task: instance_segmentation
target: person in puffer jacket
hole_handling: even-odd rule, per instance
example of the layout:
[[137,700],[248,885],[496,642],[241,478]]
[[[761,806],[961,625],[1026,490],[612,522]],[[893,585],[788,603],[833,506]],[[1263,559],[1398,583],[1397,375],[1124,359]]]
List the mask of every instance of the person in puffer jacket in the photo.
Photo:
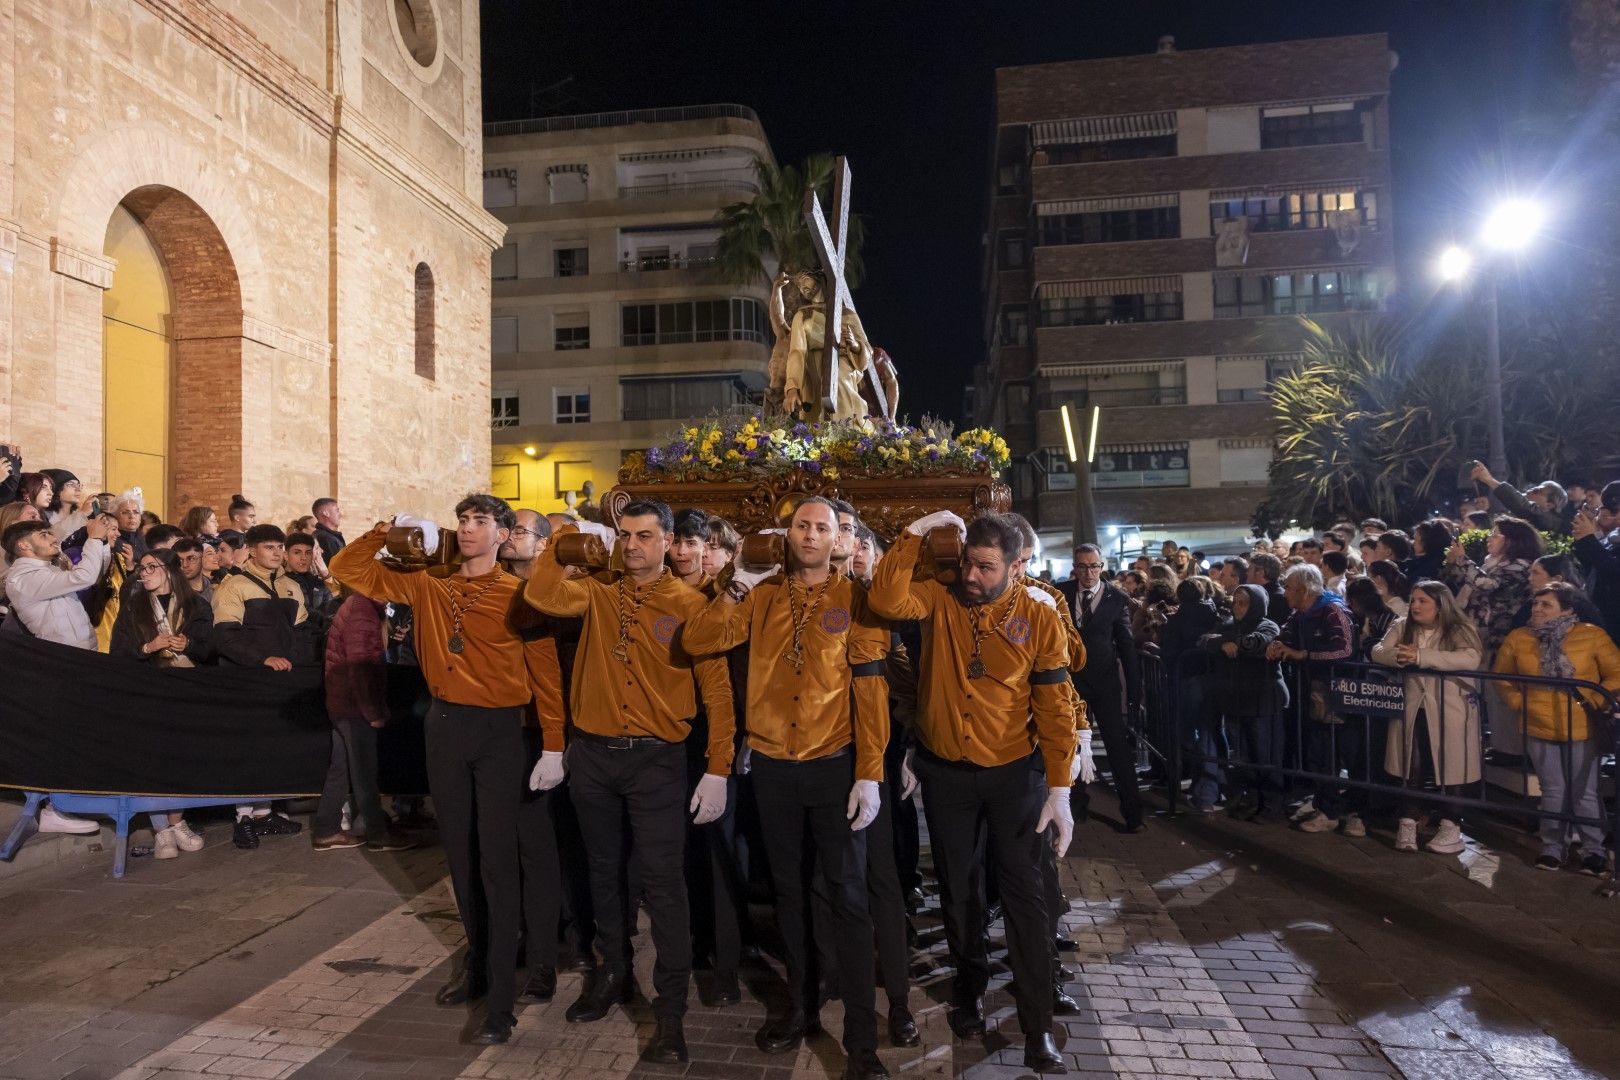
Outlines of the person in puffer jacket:
[[1198,641],[1200,649],[1212,654],[1210,677],[1212,706],[1226,720],[1228,739],[1236,735],[1239,754],[1250,767],[1233,770],[1232,783],[1239,791],[1228,811],[1246,821],[1262,814],[1278,819],[1282,809],[1281,775],[1269,770],[1280,762],[1283,734],[1282,715],[1289,699],[1279,663],[1266,658],[1267,647],[1276,639],[1281,629],[1267,617],[1268,592],[1260,585],[1241,585],[1232,594],[1232,616]]

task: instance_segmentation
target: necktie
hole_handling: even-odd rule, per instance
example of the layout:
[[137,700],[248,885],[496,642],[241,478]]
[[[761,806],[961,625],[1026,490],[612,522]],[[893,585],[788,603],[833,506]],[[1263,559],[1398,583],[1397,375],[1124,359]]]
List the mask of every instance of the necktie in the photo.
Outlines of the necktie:
[[1092,594],[1089,590],[1082,593],[1081,608],[1081,624],[1082,628],[1089,623],[1092,613]]

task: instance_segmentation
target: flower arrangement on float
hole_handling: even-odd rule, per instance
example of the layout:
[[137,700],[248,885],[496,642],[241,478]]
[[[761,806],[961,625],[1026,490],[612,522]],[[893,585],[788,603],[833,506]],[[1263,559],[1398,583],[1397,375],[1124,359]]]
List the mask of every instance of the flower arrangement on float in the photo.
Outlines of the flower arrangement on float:
[[715,416],[685,425],[663,443],[629,455],[620,466],[620,484],[748,481],[806,471],[830,479],[883,479],[940,477],[995,476],[1010,463],[1007,443],[992,430],[980,427],[954,434],[952,424],[926,417],[915,427],[877,418],[818,422],[768,421],[757,414],[750,416]]

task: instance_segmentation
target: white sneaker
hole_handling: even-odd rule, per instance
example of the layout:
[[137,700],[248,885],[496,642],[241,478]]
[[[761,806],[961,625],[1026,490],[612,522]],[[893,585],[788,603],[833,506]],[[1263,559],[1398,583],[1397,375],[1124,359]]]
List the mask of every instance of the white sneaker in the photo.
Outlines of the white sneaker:
[[179,848],[187,852],[196,852],[201,850],[204,846],[203,838],[190,828],[188,823],[183,821],[167,830],[172,833]]
[[1298,822],[1308,819],[1317,813],[1314,803],[1314,797],[1307,797],[1291,815],[1290,820]]
[[1368,834],[1364,823],[1359,814],[1351,813],[1344,819],[1342,831],[1346,837],[1363,838]]
[[157,831],[154,838],[153,857],[158,860],[176,859],[179,854],[179,848],[173,827]]
[[1325,833],[1334,831],[1339,825],[1339,820],[1318,812],[1312,816],[1300,822],[1299,827],[1300,831],[1310,833]]
[[1415,819],[1407,818],[1399,819],[1395,847],[1397,851],[1414,852],[1418,851],[1417,838],[1417,823]]
[[1442,819],[1437,833],[1426,845],[1429,851],[1441,854],[1457,854],[1465,849],[1465,841],[1457,823],[1448,819]]
[[348,832],[352,831],[352,823],[351,804],[346,800],[341,808],[340,828],[339,832]]
[[38,829],[40,833],[59,833],[81,835],[99,834],[100,826],[98,822],[61,813],[48,803],[41,810],[38,821]]

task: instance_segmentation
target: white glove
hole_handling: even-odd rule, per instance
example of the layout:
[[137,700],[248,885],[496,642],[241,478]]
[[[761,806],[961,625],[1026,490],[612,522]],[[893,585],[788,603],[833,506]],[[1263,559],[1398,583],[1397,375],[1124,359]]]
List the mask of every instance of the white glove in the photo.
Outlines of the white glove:
[[961,517],[950,511],[937,511],[916,520],[907,527],[908,532],[919,537],[925,535],[934,528],[950,525],[956,527],[965,538],[966,530],[965,523]]
[[611,554],[617,542],[617,534],[612,528],[599,522],[581,521],[574,523],[579,532],[594,535],[601,539]]
[[1038,587],[1034,585],[1026,585],[1026,593],[1031,599],[1048,607],[1056,609],[1056,601],[1051,595]]
[[902,759],[900,774],[900,790],[902,799],[908,799],[918,791],[920,784],[919,780],[913,769],[913,764],[915,748],[907,748]]
[[424,555],[431,556],[436,553],[440,540],[439,529],[436,523],[428,519],[406,514],[399,514],[393,520],[393,525],[403,527],[413,527],[421,529]]
[[846,817],[851,820],[851,831],[859,831],[870,825],[878,815],[880,808],[880,789],[877,781],[858,779],[854,783],[849,796]]
[[751,571],[738,564],[733,564],[732,581],[746,591],[750,591],[760,583],[777,574],[781,573],[781,564],[774,564],[769,568],[758,571]]
[[565,779],[564,754],[559,751],[543,751],[530,776],[529,785],[531,791],[548,791],[560,784]]
[[727,777],[706,773],[698,782],[689,806],[689,811],[694,813],[693,823],[699,825],[711,823],[721,817],[725,810],[727,799]]
[[1074,825],[1073,816],[1069,801],[1071,789],[1067,787],[1051,787],[1038,821],[1037,832],[1044,832],[1048,825],[1055,826],[1052,844],[1055,855],[1060,858],[1064,856],[1071,842]]
[[1081,784],[1088,784],[1095,781],[1096,777],[1095,763],[1091,752],[1091,729],[1084,729],[1079,732],[1079,743],[1071,764],[1070,777],[1071,785],[1078,780]]

